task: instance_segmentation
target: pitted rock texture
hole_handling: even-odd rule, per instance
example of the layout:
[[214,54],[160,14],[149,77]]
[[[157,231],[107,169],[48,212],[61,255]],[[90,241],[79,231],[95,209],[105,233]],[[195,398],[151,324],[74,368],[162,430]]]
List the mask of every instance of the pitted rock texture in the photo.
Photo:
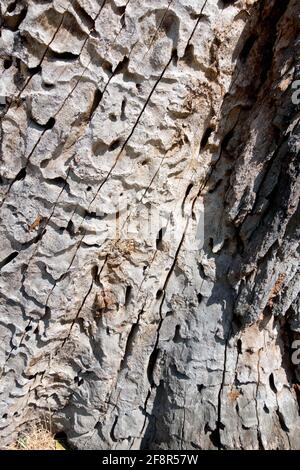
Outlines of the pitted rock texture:
[[0,446],[8,444],[25,424],[50,412],[55,430],[65,432],[72,447],[82,449],[300,449],[300,369],[292,360],[293,341],[300,338],[299,293],[299,172],[300,120],[299,107],[292,98],[294,82],[300,78],[300,6],[298,0],[48,0],[1,0],[0,68],[1,156],[0,367]]

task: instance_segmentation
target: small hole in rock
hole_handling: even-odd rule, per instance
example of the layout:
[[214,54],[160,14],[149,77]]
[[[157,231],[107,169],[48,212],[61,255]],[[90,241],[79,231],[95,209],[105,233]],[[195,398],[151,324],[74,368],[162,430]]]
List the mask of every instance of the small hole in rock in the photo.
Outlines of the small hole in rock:
[[49,179],[46,181],[50,184],[54,184],[57,185],[62,188],[66,185],[66,180],[64,178],[60,177],[54,177],[56,178]]
[[124,121],[126,120],[126,114],[125,112],[127,103],[127,99],[125,98],[124,98],[121,105],[121,120]]
[[156,241],[156,249],[161,251],[163,247],[163,242],[162,244],[164,233],[165,235],[166,230],[165,228],[161,228],[158,233]]
[[68,224],[66,228],[66,230],[72,238],[75,234],[75,230],[74,223],[73,224],[72,220],[69,220]]
[[16,176],[15,179],[15,181],[19,181],[24,179],[26,176],[27,171],[26,168],[22,168]]
[[123,16],[126,10],[126,5],[118,7],[117,8],[116,10],[118,15]]
[[184,200],[186,200],[194,186],[193,183],[190,183],[187,188],[186,191],[185,195]]
[[173,342],[176,343],[181,343],[182,341],[182,339],[180,333],[180,329],[181,329],[180,325],[176,325],[175,329],[175,333],[173,338]]
[[159,348],[155,348],[152,352],[149,359],[147,370],[147,376],[150,383],[151,385],[153,382],[153,375],[154,369],[158,359],[160,350]]
[[96,39],[99,38],[99,32],[97,31],[93,28],[91,32],[90,31],[90,36]]
[[49,54],[52,59],[55,59],[61,61],[72,62],[76,61],[79,57],[79,54],[75,54],[71,52],[66,51],[62,52],[57,52],[53,50],[51,50]]
[[96,265],[94,266],[93,266],[91,270],[91,274],[93,279],[93,281],[97,283],[99,280],[98,276],[99,270],[98,266]]
[[45,125],[45,130],[51,130],[54,126],[56,121],[55,118],[51,117],[47,122]]
[[126,24],[125,18],[125,14],[123,14],[120,19],[120,23],[122,28],[124,28]]
[[37,65],[39,66],[33,67],[28,69],[30,76],[33,76],[40,73],[42,69],[41,65]]
[[44,82],[43,83],[43,87],[47,89],[51,89],[55,88],[55,85],[50,83]]
[[157,291],[156,298],[157,299],[161,298],[162,294],[163,296],[163,291],[164,290],[160,289]]
[[265,412],[265,413],[269,414],[269,409],[266,405],[265,403],[263,409]]
[[14,1],[14,2],[10,4],[7,8],[7,12],[10,13],[12,13],[15,9],[17,5],[17,1]]
[[11,67],[13,63],[12,59],[5,59],[3,63],[4,69],[6,69],[6,70],[10,68]]
[[132,296],[132,288],[131,286],[127,286],[126,288],[125,297],[125,306],[128,306],[131,300]]
[[213,129],[212,127],[208,127],[205,131],[202,138],[201,142],[200,147],[201,150],[205,148],[211,135],[213,131]]
[[271,373],[269,377],[269,384],[271,389],[275,394],[277,393],[277,389],[276,387],[273,373]]
[[[114,71],[114,75],[126,72],[128,68],[129,60],[127,56],[125,56],[118,64]],[[125,98],[124,98],[125,100],[127,99]]]
[[113,151],[117,149],[120,145],[121,143],[121,139],[117,139],[111,143],[109,147],[109,151]]
[[90,113],[91,118],[97,109],[101,101],[103,94],[98,88],[95,91],[93,101],[90,112]]
[[212,430],[208,422],[207,422],[204,427],[204,431],[206,435],[208,432],[212,432]]
[[183,58],[186,64],[189,65],[193,64],[195,60],[194,50],[194,46],[192,44],[188,44],[186,48],[185,49]]
[[107,61],[104,59],[101,65],[103,66],[101,67],[105,70],[104,71],[110,72],[108,73],[112,74],[112,64],[111,64]]
[[46,306],[45,309],[45,313],[44,318],[49,319],[51,318],[51,310],[49,306]]

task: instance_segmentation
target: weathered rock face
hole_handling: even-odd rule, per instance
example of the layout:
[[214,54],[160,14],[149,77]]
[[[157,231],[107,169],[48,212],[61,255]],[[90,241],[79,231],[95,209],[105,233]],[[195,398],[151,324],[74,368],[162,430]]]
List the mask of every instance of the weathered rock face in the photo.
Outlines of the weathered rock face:
[[300,117],[293,83],[300,78],[300,6],[298,0],[69,0],[1,0],[0,66],[1,70],[1,253],[0,272],[1,326],[0,434],[2,446],[9,442],[25,423],[51,411],[56,429],[64,431],[74,447],[98,449],[158,448],[179,449],[253,449],[300,448],[300,369],[292,358],[294,340],[300,337],[299,294],[299,179]]

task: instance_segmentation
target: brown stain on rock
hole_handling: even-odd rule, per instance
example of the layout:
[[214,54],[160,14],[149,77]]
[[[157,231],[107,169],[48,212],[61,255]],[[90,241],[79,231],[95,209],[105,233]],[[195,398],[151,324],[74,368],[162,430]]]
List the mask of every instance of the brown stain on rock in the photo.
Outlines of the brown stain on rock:
[[275,300],[278,296],[279,295],[283,285],[286,278],[286,274],[285,273],[281,273],[278,277],[271,291],[271,292],[268,303],[268,307],[272,308],[275,302]]
[[40,225],[43,219],[41,215],[38,215],[35,220],[30,226],[29,224],[29,231],[33,231],[37,229]]

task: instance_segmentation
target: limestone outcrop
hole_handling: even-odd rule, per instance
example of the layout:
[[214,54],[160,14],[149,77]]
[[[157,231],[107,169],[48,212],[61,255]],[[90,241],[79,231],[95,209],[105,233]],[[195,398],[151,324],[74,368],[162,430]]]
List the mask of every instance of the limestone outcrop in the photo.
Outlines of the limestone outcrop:
[[300,449],[300,372],[293,349],[300,337],[299,202],[300,101],[294,84],[300,79],[300,5],[298,0],[0,0],[1,14],[0,60],[1,161],[0,212],[0,446],[5,447],[25,424],[50,412],[55,430],[65,432],[71,445],[79,449]]

